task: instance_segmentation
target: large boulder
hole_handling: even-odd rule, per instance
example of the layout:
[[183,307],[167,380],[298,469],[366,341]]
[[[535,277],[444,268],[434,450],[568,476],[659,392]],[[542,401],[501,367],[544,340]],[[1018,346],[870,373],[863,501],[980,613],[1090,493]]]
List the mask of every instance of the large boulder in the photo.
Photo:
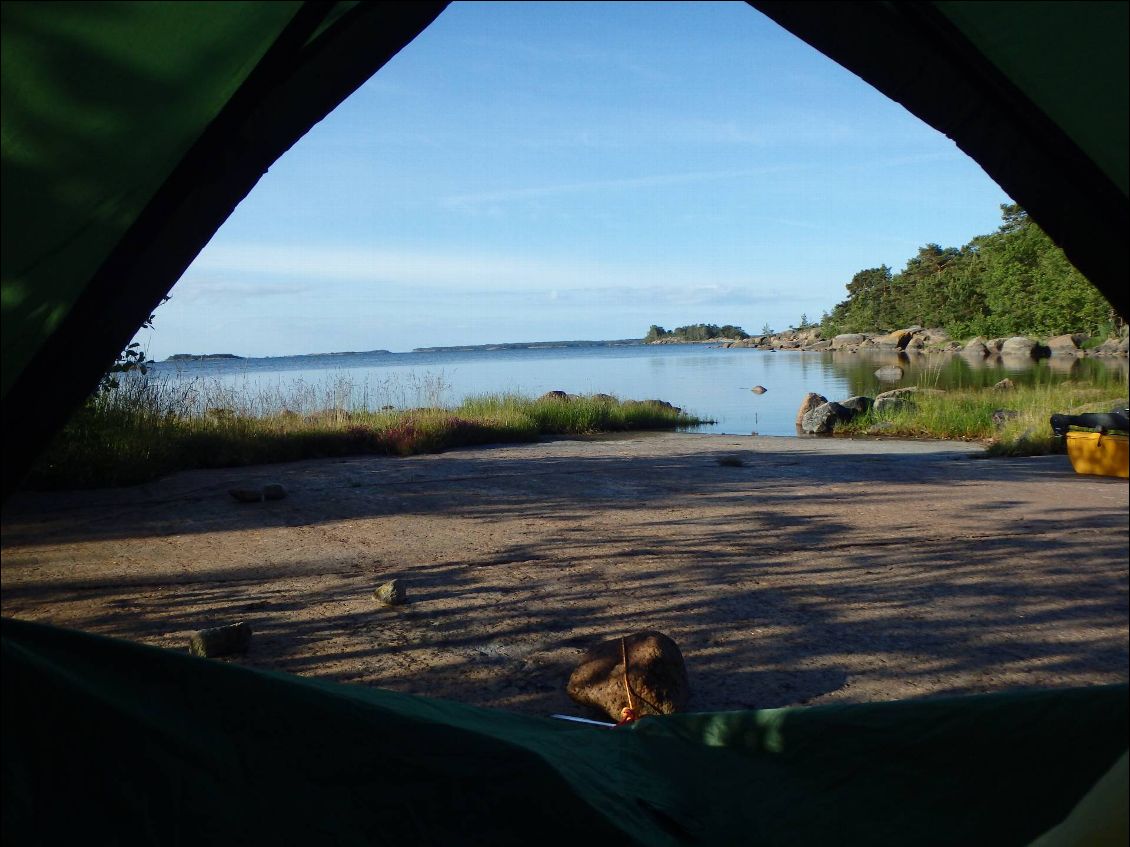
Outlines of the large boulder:
[[689,696],[689,687],[684,660],[676,643],[666,635],[657,631],[644,631],[602,642],[586,652],[568,680],[565,692],[578,704],[600,710],[618,722],[622,717],[622,712],[629,704],[625,676],[632,693],[632,701],[638,715],[671,714],[685,709]]
[[1092,355],[1105,356],[1126,356],[1130,350],[1130,338],[1124,335],[1119,339],[1109,338],[1092,351]]
[[978,336],[969,340],[964,346],[961,351],[962,355],[975,359],[984,359],[990,355],[990,350],[984,338]]
[[849,410],[854,416],[858,415],[865,414],[872,408],[874,402],[872,398],[864,396],[854,396],[850,398],[839,402],[839,405]]
[[925,336],[920,334],[916,334],[910,338],[904,349],[909,353],[918,353],[922,352],[926,349],[927,343]]
[[624,401],[621,405],[626,408],[637,407],[648,407],[654,409],[663,409],[678,413],[682,412],[682,408],[675,406],[667,401],[656,399],[647,399],[645,400],[630,400]]
[[941,394],[946,392],[939,389],[926,389],[915,386],[911,386],[880,393],[874,399],[873,407],[876,413],[881,414],[898,410],[912,404],[916,395],[931,394]]
[[803,422],[805,415],[821,405],[828,402],[826,397],[819,394],[809,392],[804,398],[796,416],[796,427],[800,430],[803,426]]
[[262,491],[263,499],[271,501],[285,499],[287,495],[287,490],[283,484],[279,483],[271,483],[263,486]]
[[838,349],[855,348],[861,345],[867,337],[857,333],[849,333],[837,335],[832,339],[831,349]]
[[1070,334],[1064,334],[1049,339],[1046,345],[1049,349],[1052,356],[1077,356],[1079,349],[1077,337]]
[[1040,349],[1038,343],[1033,339],[1021,336],[1016,336],[1006,339],[1003,343],[1000,350],[1002,357],[1017,358],[1038,358]]
[[850,421],[855,415],[851,410],[836,402],[829,402],[821,405],[804,415],[801,427],[803,432],[811,434],[826,434],[831,433],[837,423]]
[[881,348],[904,349],[916,330],[913,328],[892,331],[893,332],[880,336],[873,339],[876,345]]
[[905,397],[915,394],[920,390],[917,386],[909,386],[905,387],[892,389],[879,394],[873,399],[877,402],[882,399]]

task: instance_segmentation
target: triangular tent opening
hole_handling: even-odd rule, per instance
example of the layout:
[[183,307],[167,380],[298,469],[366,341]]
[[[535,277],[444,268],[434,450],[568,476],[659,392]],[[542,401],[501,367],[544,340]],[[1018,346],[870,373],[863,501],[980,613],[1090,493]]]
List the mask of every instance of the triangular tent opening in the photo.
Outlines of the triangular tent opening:
[[[1061,820],[1127,748],[1126,687],[674,718],[612,733],[218,665],[97,637],[4,621],[3,830],[7,840],[52,842],[74,832],[91,842],[297,841],[503,843],[578,835],[634,843],[1025,843]],[[181,273],[271,163],[440,14],[443,3],[3,4],[3,397],[5,497]],[[1127,3],[758,3],[758,8],[952,138],[1040,223],[1124,317],[1127,313]],[[1125,807],[1108,811],[1125,836]]]

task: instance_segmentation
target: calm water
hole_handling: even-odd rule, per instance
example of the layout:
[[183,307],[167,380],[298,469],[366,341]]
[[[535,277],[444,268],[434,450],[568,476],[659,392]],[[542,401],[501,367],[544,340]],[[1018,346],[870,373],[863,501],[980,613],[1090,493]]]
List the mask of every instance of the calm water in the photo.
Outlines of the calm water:
[[[835,400],[906,385],[927,384],[941,388],[992,384],[1007,375],[1016,382],[1052,382],[1069,378],[1110,384],[1113,393],[1126,394],[1127,360],[1044,360],[1037,364],[1013,363],[992,367],[957,356],[900,358],[895,354],[800,353],[717,348],[706,345],[643,345],[635,347],[416,353],[377,353],[160,363],[152,371],[175,384],[207,384],[208,404],[221,405],[225,390],[235,397],[262,396],[265,406],[287,406],[301,412],[325,407],[332,401],[371,408],[455,404],[468,395],[511,391],[534,397],[552,389],[585,394],[603,392],[625,399],[663,399],[716,423],[696,428],[697,432],[795,436],[794,419],[801,400],[810,390]],[[873,371],[885,364],[899,364],[906,372],[899,382],[880,383]],[[759,384],[768,390],[759,396],[750,390]]]

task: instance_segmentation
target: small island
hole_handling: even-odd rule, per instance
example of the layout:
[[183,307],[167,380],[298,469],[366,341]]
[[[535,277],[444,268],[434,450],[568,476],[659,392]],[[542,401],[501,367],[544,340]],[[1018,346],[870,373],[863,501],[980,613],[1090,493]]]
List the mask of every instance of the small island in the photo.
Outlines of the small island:
[[236,360],[244,358],[233,354],[228,353],[196,354],[178,353],[168,357],[165,361],[169,362],[180,361],[230,360]]
[[673,330],[667,330],[661,326],[651,325],[643,341],[648,344],[699,343],[729,341],[739,341],[749,338],[749,334],[744,331],[741,327],[727,324],[721,326],[712,324],[701,323],[678,327]]

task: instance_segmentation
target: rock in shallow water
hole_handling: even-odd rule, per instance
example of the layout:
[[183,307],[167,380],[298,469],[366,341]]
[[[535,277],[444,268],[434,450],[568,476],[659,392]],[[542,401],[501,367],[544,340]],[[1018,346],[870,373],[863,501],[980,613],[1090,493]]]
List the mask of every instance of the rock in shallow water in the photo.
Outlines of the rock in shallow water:
[[826,397],[819,394],[810,392],[804,398],[798,411],[795,423],[798,429],[802,429],[805,415],[823,404],[828,402]]
[[827,434],[832,432],[836,423],[850,420],[854,416],[853,412],[841,404],[834,402],[829,402],[821,405],[804,415],[801,428],[805,432],[811,434]]

